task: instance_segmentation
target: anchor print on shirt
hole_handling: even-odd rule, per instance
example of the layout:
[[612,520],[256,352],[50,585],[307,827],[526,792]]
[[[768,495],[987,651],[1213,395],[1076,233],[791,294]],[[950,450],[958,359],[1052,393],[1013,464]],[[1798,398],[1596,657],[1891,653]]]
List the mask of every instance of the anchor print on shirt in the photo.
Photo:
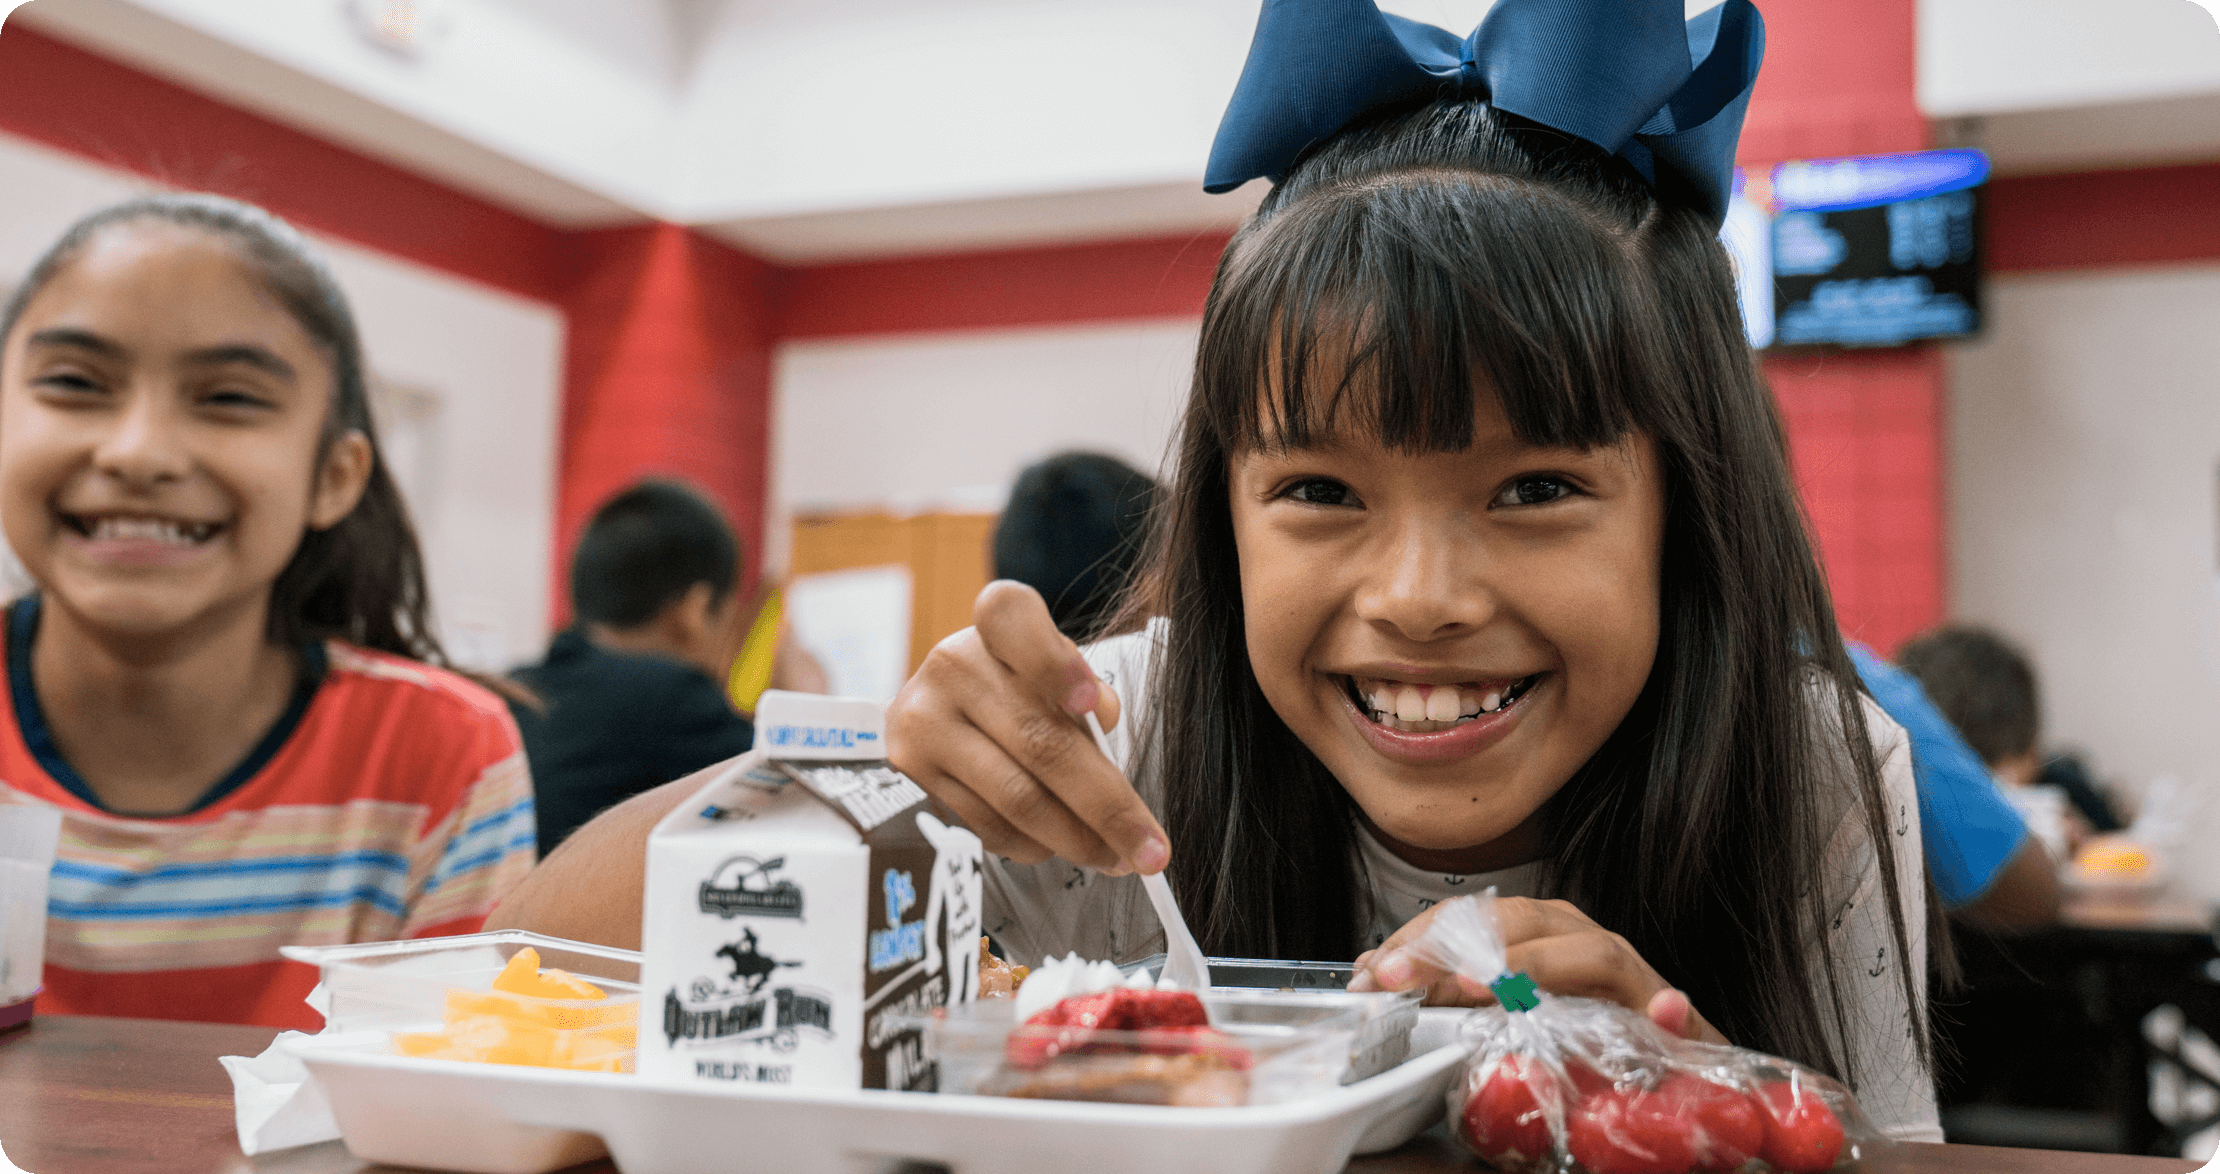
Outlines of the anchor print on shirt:
[[1866,972],[1870,977],[1879,978],[1885,970],[1885,962],[1887,951],[1886,947],[1876,950],[1876,958],[1874,966]]

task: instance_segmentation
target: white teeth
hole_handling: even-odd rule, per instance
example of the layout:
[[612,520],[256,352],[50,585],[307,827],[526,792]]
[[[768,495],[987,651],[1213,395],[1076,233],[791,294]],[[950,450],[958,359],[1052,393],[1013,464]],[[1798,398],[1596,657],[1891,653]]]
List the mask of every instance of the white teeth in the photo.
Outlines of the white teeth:
[[1370,681],[1354,680],[1350,683],[1373,719],[1389,727],[1407,732],[1436,732],[1502,709],[1513,699],[1518,683],[1479,689],[1456,685],[1421,685],[1374,679]]
[[190,545],[203,538],[210,527],[197,523],[189,527],[164,519],[105,517],[98,520],[91,528],[91,538],[104,541],[147,541],[178,545]]

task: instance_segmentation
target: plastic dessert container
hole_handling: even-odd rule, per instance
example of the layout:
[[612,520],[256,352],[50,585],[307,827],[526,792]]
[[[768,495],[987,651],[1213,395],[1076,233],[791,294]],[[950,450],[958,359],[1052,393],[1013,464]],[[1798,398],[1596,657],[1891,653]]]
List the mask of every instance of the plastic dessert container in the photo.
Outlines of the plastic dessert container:
[[[456,937],[283,949],[285,956],[320,967],[327,1028],[297,1048],[322,1086],[350,1153],[372,1162],[493,1174],[536,1174],[604,1156],[607,1151],[600,1137],[590,1132],[517,1121],[496,1104],[460,1092],[489,1086],[470,1077],[534,1073],[633,1082],[629,1069],[637,1025],[639,955],[515,930]],[[552,1047],[569,1056],[590,1055],[613,1062],[596,1072],[408,1056],[394,1047],[394,1033],[436,1032],[445,1026],[451,998],[468,1010],[515,1015],[548,1027]],[[601,1000],[550,999],[491,992],[492,983],[511,957],[526,946],[537,950],[540,967],[567,970],[603,989]]]
[[[1408,1057],[1411,1027],[1417,1022],[1417,998],[1412,995],[1303,992],[1215,988],[1199,993],[1216,1034],[1201,1038],[1157,1031],[1090,1031],[1081,1045],[1041,1059],[1064,1029],[1020,1025],[1010,999],[991,999],[919,1020],[939,1061],[941,1093],[1211,1107],[1284,1104],[1324,1093],[1395,1066]],[[1023,1064],[1011,1063],[1013,1054],[1027,1058]]]
[[[595,1056],[617,1061],[609,1070],[628,1070],[638,1024],[638,954],[519,931],[504,931],[463,936],[282,950],[287,957],[320,966],[328,1031],[439,1032],[453,1014],[496,1016],[547,1031],[559,1056]],[[529,946],[537,952],[541,969],[562,969],[587,980],[605,992],[602,999],[561,999],[493,991],[492,984],[512,956]]]

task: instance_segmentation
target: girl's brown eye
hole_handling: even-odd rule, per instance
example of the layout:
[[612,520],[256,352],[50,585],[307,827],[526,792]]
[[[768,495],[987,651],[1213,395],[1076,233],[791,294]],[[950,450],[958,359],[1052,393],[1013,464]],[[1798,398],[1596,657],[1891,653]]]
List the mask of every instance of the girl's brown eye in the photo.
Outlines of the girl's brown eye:
[[267,406],[267,401],[260,397],[249,393],[238,391],[225,390],[209,393],[202,401],[212,407],[223,408],[253,408]]
[[1308,504],[1335,506],[1355,504],[1356,500],[1352,491],[1343,483],[1327,478],[1308,478],[1295,483],[1282,492],[1285,497]]
[[99,387],[94,381],[82,375],[72,372],[58,372],[41,376],[33,382],[40,388],[67,394],[78,394],[98,391]]
[[1501,506],[1525,506],[1545,504],[1570,496],[1578,490],[1563,478],[1543,475],[1517,477],[1500,492],[1493,504]]

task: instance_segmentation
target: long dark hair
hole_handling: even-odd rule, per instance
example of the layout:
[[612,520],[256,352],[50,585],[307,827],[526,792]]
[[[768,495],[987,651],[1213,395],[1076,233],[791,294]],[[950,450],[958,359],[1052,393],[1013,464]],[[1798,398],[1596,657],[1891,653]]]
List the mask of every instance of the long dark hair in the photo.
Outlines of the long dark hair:
[[1369,428],[1384,445],[1415,453],[1465,450],[1471,442],[1476,388],[1492,389],[1521,440],[1538,446],[1600,447],[1637,430],[1655,441],[1666,489],[1660,637],[1651,677],[1621,725],[1545,807],[1545,886],[1626,938],[1730,1038],[1853,1080],[1846,1051],[1851,1002],[1828,942],[1821,865],[1833,821],[1857,810],[1875,847],[1907,1004],[1925,1016],[1910,962],[1885,805],[1860,699],[1780,445],[1780,424],[1741,330],[1727,258],[1701,213],[1662,202],[1622,160],[1471,99],[1379,115],[1312,148],[1224,251],[1205,310],[1198,360],[1146,598],[1129,603],[1170,617],[1139,768],[1162,781],[1181,905],[1211,954],[1348,959],[1370,914],[1348,793],[1268,707],[1243,644],[1243,604],[1228,499],[1229,455],[1269,436],[1296,446],[1340,423]]
[[317,468],[347,431],[359,432],[370,444],[373,465],[361,499],[350,513],[329,528],[309,530],[274,584],[268,615],[268,638],[289,649],[311,640],[338,638],[360,646],[442,665],[449,662],[434,630],[420,547],[400,494],[385,465],[371,413],[361,344],[346,297],[306,239],[290,224],[253,205],[209,194],[163,194],[137,198],[91,213],[73,224],[33,267],[0,312],[0,341],[9,337],[29,300],[104,230],[137,223],[158,222],[209,234],[231,247],[323,353],[330,366],[334,389],[317,450]]

